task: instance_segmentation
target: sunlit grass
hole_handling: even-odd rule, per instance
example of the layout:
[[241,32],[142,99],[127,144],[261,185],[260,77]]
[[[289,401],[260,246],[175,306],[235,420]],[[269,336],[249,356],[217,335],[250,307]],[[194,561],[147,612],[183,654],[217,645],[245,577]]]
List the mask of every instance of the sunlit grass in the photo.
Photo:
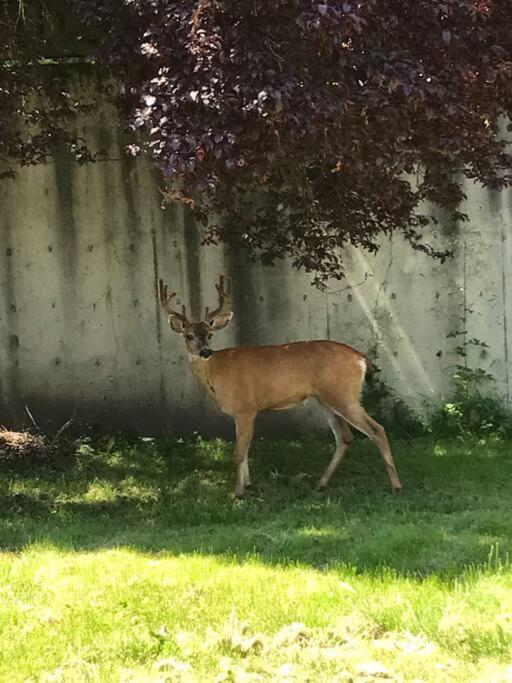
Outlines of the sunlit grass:
[[234,501],[231,447],[221,442],[111,439],[84,445],[62,471],[3,472],[0,482],[0,650],[0,680],[12,681],[215,681],[322,681],[382,679],[444,681],[505,680],[512,655],[512,569],[507,558],[512,548],[512,459],[507,442],[438,441],[428,438],[394,445],[404,490],[400,498],[390,494],[383,464],[370,445],[358,440],[326,495],[312,491],[333,447],[328,441],[256,442],[251,464],[255,489],[243,502]]

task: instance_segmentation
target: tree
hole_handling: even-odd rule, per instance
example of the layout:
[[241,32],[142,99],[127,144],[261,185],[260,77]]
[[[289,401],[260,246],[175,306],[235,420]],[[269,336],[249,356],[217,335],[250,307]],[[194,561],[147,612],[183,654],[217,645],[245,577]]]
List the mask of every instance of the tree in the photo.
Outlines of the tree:
[[512,165],[501,123],[512,111],[512,8],[509,0],[263,0],[252,2],[245,0],[69,0],[81,19],[102,36],[101,58],[123,83],[126,120],[139,137],[129,148],[132,154],[146,153],[157,162],[168,180],[167,199],[187,201],[204,225],[205,240],[246,247],[265,263],[289,255],[296,266],[317,273],[317,280],[343,276],[343,265],[337,249],[349,243],[375,252],[379,235],[400,232],[411,245],[441,259],[448,255],[428,243],[436,220],[421,208],[427,201],[448,211],[454,221],[462,221],[463,179],[471,179],[496,190],[511,185]]
[[68,76],[59,65],[63,60],[50,58],[49,43],[51,16],[40,2],[33,1],[29,4],[21,0],[0,0],[0,179],[12,178],[15,174],[15,165],[31,165],[45,161],[59,146],[70,151],[80,164],[94,158],[81,139],[70,130],[79,113],[89,110],[92,105],[75,98],[70,94]]

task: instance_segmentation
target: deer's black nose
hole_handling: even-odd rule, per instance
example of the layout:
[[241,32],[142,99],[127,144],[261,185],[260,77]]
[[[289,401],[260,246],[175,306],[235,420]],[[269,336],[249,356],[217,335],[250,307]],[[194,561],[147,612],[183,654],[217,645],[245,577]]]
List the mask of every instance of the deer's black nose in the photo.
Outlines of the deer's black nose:
[[201,357],[206,359],[209,358],[212,354],[212,350],[207,347],[206,347],[202,349],[201,350],[199,354]]

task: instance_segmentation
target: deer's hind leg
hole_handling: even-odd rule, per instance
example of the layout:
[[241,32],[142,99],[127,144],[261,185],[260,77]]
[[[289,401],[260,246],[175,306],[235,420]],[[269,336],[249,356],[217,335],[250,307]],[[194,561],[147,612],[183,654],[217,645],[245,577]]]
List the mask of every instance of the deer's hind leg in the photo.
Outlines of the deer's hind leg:
[[401,490],[401,485],[386,433],[383,427],[369,416],[360,403],[347,402],[343,400],[336,399],[328,402],[329,407],[338,415],[348,422],[352,426],[370,438],[378,447],[385,464],[393,491],[397,492]]
[[336,443],[336,449],[330,462],[323,474],[317,486],[318,489],[325,489],[327,486],[333,474],[336,470],[353,440],[353,436],[349,426],[345,420],[330,409],[326,407],[325,410],[329,424],[334,435]]

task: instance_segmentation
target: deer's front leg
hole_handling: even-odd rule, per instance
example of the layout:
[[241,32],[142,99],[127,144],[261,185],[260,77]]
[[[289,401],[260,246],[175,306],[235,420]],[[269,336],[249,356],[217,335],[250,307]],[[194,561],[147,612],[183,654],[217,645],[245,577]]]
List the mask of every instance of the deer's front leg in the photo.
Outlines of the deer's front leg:
[[249,478],[248,459],[248,453],[253,435],[255,414],[244,414],[235,416],[236,432],[236,455],[235,459],[236,467],[236,474],[235,497],[240,498],[244,496],[246,486],[250,484]]

